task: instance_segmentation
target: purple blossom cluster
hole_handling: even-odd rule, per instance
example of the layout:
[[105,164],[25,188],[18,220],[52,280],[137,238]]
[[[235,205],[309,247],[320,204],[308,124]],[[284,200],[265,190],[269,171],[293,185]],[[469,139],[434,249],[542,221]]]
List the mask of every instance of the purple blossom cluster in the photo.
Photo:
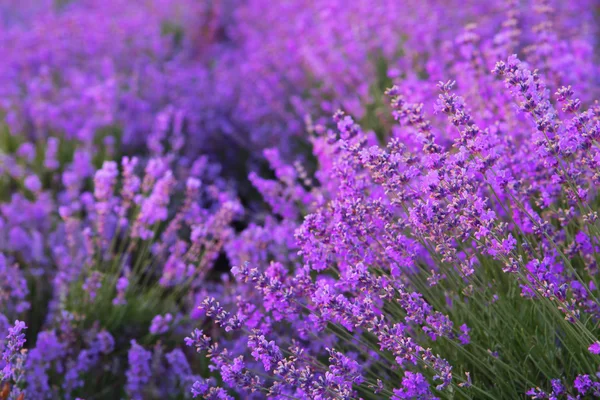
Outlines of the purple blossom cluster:
[[598,187],[600,180],[600,125],[597,4],[596,0],[408,1],[120,0],[0,1],[0,260],[0,400],[49,399],[422,399],[579,399],[600,397],[600,341]]
[[[210,297],[202,304],[203,313],[223,330],[218,340],[197,332],[187,342],[206,355],[223,380],[223,386],[245,398],[302,398],[310,399],[369,398],[418,399],[455,398],[585,398],[598,396],[597,337],[598,333],[596,208],[598,110],[594,98],[598,80],[592,47],[582,54],[583,37],[561,39],[569,19],[549,2],[535,2],[530,9],[509,1],[494,33],[470,24],[423,66],[426,77],[419,76],[419,61],[387,91],[391,120],[384,133],[360,127],[369,123],[349,107],[334,115],[335,127],[312,122],[308,128],[317,170],[311,176],[296,163],[282,161],[279,148],[264,152],[275,177],[268,180],[253,172],[249,177],[278,218],[266,217],[263,224],[250,225],[227,250],[238,265],[231,270],[238,284],[231,293],[243,292],[242,298]],[[540,349],[542,357],[575,357],[582,367],[565,368],[562,360],[556,374],[541,372],[538,359],[530,374],[510,375],[528,363],[498,338],[479,312],[522,331],[524,322],[514,315],[529,306],[551,326],[552,346],[559,346],[562,356]],[[193,394],[207,399],[214,395],[207,387]],[[533,348],[540,332],[538,326],[527,339]],[[568,59],[574,63],[572,68],[556,67]],[[507,375],[494,378],[505,367]]]

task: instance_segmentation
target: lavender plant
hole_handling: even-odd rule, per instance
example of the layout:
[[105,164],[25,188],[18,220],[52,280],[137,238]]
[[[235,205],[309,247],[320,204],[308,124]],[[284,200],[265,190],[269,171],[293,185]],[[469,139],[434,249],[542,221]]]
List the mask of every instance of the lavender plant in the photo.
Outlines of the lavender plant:
[[[295,233],[301,261],[289,274],[278,261],[264,267],[259,259],[232,269],[239,284],[253,286],[260,306],[224,308],[216,298],[207,298],[201,309],[227,333],[222,346],[198,330],[187,341],[207,355],[227,386],[246,396],[277,398],[510,398],[579,398],[598,395],[596,356],[598,352],[595,216],[595,131],[598,123],[593,110],[578,112],[580,103],[565,86],[555,92],[562,111],[556,111],[541,77],[513,56],[493,69],[505,82],[518,107],[514,112],[532,115],[520,124],[524,132],[479,127],[461,98],[452,92],[453,82],[441,83],[437,106],[459,135],[448,149],[438,145],[419,104],[409,104],[395,87],[389,91],[395,116],[422,139],[423,150],[415,154],[395,138],[383,150],[347,116],[337,114],[338,134],[329,132],[336,157],[332,170],[337,192],[307,216]],[[208,387],[200,381],[192,388],[195,394],[209,398],[225,396],[222,388]],[[285,194],[277,205],[286,204]]]
[[[427,81],[420,90],[410,81],[389,89],[391,114],[401,127],[393,128],[385,147],[379,146],[376,132],[364,132],[353,118],[340,112],[335,115],[336,129],[315,126],[315,158],[329,157],[319,168],[317,185],[270,155],[277,182],[250,176],[286,227],[297,223],[293,247],[299,255],[286,258],[280,237],[255,247],[240,237],[254,252],[245,248],[232,272],[246,296],[253,296],[253,308],[210,297],[203,302],[202,310],[222,331],[222,339],[196,329],[186,342],[208,357],[225,384],[217,388],[199,380],[191,389],[198,398],[230,398],[234,392],[245,398],[349,398],[433,399],[446,398],[533,399],[588,398],[600,396],[597,374],[598,334],[596,264],[597,103],[576,97],[565,73],[553,67],[547,40],[553,34],[549,20],[534,26],[534,43],[521,49],[543,69],[536,70],[507,51],[520,49],[514,41],[518,9],[513,5],[501,32],[492,41],[481,38],[472,25],[455,41],[459,53],[451,63],[458,79],[464,79],[458,94],[454,81],[439,81],[433,116],[426,114],[427,105],[409,100],[418,90],[423,99],[432,99]],[[597,73],[592,68],[578,76],[588,78],[593,90]],[[542,17],[553,11],[547,2],[536,5]],[[504,54],[504,61],[492,61]]]
[[0,2],[0,330],[0,399],[78,399],[293,398],[306,399],[578,399],[600,397],[597,281],[597,201],[599,125],[596,2],[547,0],[507,1],[282,1],[97,0]]
[[[185,332],[190,329],[198,294],[213,290],[206,280],[223,245],[232,234],[231,222],[241,213],[239,203],[219,174],[219,169],[205,157],[189,160],[175,156],[174,144],[166,155],[151,135],[153,157],[123,157],[119,163],[108,160],[96,171],[90,153],[83,148],[58,151],[66,142],[62,139],[35,157],[27,157],[28,142],[19,145],[15,154],[6,154],[5,161],[10,170],[6,184],[14,192],[9,202],[1,206],[5,226],[0,263],[3,278],[2,301],[3,331],[8,329],[8,318],[27,315],[29,349],[25,356],[15,356],[18,350],[9,335],[3,365],[6,371],[1,380],[11,382],[10,398],[23,394],[33,398],[72,398],[94,395],[104,399],[127,394],[131,398],[157,397],[185,398],[194,373],[180,348]],[[169,377],[155,385],[149,378],[158,376]],[[152,362],[145,367],[146,354],[150,354]]]

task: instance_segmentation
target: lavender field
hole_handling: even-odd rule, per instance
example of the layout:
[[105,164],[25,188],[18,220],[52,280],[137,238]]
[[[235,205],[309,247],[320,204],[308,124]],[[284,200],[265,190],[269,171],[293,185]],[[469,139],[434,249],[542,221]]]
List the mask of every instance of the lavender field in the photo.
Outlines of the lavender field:
[[574,400],[600,397],[600,0],[0,0],[0,400],[169,400],[195,399],[359,400]]

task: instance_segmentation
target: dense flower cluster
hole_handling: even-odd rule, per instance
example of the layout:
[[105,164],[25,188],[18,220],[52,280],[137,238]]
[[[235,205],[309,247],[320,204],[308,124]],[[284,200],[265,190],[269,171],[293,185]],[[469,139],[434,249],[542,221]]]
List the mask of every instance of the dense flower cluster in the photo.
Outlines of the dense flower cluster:
[[600,182],[600,79],[596,1],[402,1],[126,0],[0,1],[0,400],[49,399],[394,399],[581,399],[600,396],[600,340],[598,186]]
[[[249,176],[279,219],[266,218],[263,226],[249,226],[227,250],[238,265],[231,270],[245,301],[209,298],[202,306],[205,314],[224,330],[220,347],[198,332],[187,343],[206,353],[228,388],[244,397],[295,398],[382,398],[405,399],[470,398],[580,398],[598,396],[597,337],[598,333],[596,204],[598,107],[593,101],[598,82],[592,47],[582,53],[584,38],[557,39],[556,10],[547,2],[536,2],[530,15],[521,16],[522,8],[510,2],[496,34],[469,24],[433,65],[426,64],[428,78],[406,76],[388,91],[391,115],[399,123],[382,136],[377,130],[363,130],[356,121],[361,115],[336,113],[334,129],[316,124],[309,128],[317,169],[312,179],[295,164],[285,164],[274,149],[264,153],[277,179]],[[576,60],[572,68],[557,67],[559,58]],[[211,391],[195,391],[195,395],[212,398]]]

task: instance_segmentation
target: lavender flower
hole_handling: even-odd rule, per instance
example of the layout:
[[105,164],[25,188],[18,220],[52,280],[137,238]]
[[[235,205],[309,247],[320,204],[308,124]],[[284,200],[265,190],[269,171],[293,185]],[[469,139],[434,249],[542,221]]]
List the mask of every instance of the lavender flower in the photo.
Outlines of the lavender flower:
[[154,335],[158,335],[166,333],[169,329],[169,326],[173,319],[172,315],[167,313],[165,316],[158,315],[153,318],[150,328],[150,333]]
[[134,340],[132,340],[130,349],[128,355],[129,368],[127,372],[127,384],[126,389],[129,396],[133,399],[144,399],[144,388],[149,382],[151,377],[150,362],[152,357],[150,352],[146,350]]
[[18,357],[19,353],[26,341],[23,331],[27,328],[24,322],[16,320],[13,327],[9,328],[8,333],[4,341],[4,347],[2,355],[2,362],[4,365],[0,373],[0,381],[11,380],[14,374],[15,359]]

